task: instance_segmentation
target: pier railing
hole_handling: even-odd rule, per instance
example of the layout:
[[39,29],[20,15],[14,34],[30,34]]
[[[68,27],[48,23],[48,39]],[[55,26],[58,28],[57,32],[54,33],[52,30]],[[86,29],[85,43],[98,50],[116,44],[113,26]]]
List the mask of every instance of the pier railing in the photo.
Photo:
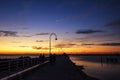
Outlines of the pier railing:
[[43,63],[43,62],[48,60],[48,58],[45,58],[44,60],[37,57],[37,58],[23,57],[20,58],[12,59],[1,60],[0,63],[0,74],[4,73],[3,72],[7,74],[10,73],[15,73],[22,70],[26,69],[35,65]]

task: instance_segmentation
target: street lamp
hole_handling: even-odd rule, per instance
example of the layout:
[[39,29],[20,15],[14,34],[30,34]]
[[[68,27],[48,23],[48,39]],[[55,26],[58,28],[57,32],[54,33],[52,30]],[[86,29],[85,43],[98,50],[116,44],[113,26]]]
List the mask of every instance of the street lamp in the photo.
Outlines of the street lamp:
[[54,35],[55,36],[55,40],[57,40],[57,35],[55,33],[51,33],[49,37],[49,52],[51,55],[51,36]]

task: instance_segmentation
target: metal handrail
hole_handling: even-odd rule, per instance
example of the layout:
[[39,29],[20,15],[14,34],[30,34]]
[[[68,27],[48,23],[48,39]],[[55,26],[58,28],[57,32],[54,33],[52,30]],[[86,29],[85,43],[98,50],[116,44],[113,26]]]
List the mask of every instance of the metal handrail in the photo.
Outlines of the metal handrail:
[[4,61],[0,61],[0,71],[6,71],[11,72],[13,70],[17,70],[21,69],[28,68],[37,64],[41,64],[39,63],[41,62],[39,58],[23,58],[21,59],[17,58],[15,59],[11,59]]

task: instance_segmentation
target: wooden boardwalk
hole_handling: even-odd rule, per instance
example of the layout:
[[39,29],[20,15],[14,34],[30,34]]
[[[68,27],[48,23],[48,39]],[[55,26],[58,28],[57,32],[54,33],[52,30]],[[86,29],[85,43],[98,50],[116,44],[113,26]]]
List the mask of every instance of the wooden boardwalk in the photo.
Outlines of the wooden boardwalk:
[[41,66],[36,69],[32,71],[28,74],[20,79],[23,80],[98,80],[87,75],[81,70],[76,66],[75,65],[72,61],[71,63],[71,59],[70,61],[69,58],[65,58],[65,56],[59,56],[57,57],[56,58],[56,62],[54,63],[49,63],[41,67]]

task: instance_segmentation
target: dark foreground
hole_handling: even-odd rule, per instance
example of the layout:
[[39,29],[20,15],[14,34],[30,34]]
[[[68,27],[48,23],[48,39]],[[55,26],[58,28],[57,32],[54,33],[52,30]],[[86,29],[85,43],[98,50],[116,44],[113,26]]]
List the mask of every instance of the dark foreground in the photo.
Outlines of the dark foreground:
[[21,80],[98,80],[87,75],[80,69],[76,66],[75,65],[72,61],[71,63],[71,59],[70,61],[69,58],[64,56],[57,56],[56,58],[56,62],[50,63],[45,64],[47,65],[41,66],[35,69],[26,75],[22,77],[21,76]]

